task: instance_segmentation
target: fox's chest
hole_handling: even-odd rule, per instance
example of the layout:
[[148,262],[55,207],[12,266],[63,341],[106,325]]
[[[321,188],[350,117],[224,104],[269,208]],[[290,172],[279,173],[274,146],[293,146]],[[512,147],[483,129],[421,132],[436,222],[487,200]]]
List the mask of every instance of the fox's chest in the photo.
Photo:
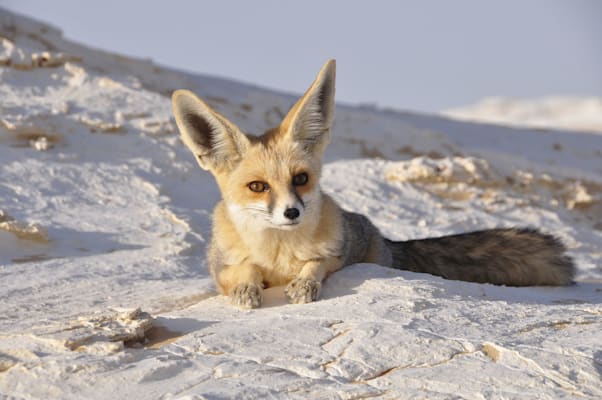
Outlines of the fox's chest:
[[310,244],[301,241],[293,242],[285,240],[258,240],[249,247],[249,258],[253,264],[259,267],[262,273],[264,281],[270,286],[285,285],[297,276],[306,263],[313,257],[317,256],[315,250],[312,250]]
[[214,229],[211,247],[215,249],[214,263],[217,268],[247,264],[252,264],[260,270],[264,281],[270,286],[284,285],[296,278],[308,262],[314,262],[334,257],[340,258],[343,253],[343,236],[336,221],[323,225],[304,224],[292,231],[261,229],[257,229],[251,224],[234,224],[227,214],[224,205],[219,204],[214,215]]
[[296,232],[285,234],[279,232],[272,234],[258,234],[241,237],[239,242],[229,250],[224,251],[227,255],[225,265],[231,265],[251,263],[260,269],[264,282],[269,286],[276,286],[285,285],[298,276],[305,265],[309,262],[340,255],[340,246],[335,242],[327,242],[316,240]]

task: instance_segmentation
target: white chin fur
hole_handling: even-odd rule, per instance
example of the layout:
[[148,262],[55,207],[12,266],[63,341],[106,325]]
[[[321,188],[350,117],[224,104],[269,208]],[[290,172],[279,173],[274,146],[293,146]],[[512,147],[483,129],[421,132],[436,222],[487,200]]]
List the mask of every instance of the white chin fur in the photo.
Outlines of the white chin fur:
[[298,223],[280,224],[281,225],[275,224],[271,224],[271,228],[275,229],[288,231],[293,230],[299,227],[300,226],[300,222],[296,222]]

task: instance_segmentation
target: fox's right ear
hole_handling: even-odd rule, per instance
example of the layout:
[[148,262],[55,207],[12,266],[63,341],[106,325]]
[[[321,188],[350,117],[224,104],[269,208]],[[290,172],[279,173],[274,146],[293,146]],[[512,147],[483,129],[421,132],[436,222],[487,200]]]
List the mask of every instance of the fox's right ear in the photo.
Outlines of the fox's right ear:
[[186,145],[195,155],[200,166],[204,169],[213,171],[233,168],[240,160],[249,145],[249,140],[236,126],[211,108],[193,93],[187,90],[176,90],[172,96],[172,109],[183,141]]

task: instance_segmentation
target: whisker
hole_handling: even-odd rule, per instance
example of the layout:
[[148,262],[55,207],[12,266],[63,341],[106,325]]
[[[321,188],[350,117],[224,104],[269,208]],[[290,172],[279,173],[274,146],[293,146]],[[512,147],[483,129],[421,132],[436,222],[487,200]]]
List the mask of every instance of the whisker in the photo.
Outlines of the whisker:
[[267,211],[267,210],[251,208],[246,208],[243,210],[248,211],[253,213],[262,214],[270,214]]

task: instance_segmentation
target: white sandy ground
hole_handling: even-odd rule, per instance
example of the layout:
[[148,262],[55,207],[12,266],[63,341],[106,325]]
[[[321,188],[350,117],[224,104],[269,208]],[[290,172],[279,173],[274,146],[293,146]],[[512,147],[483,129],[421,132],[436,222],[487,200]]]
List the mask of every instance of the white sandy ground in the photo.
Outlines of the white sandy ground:
[[[286,305],[281,288],[268,289],[264,308],[248,311],[232,308],[225,297],[217,295],[207,272],[204,249],[210,230],[210,211],[220,195],[210,175],[201,171],[179,140],[170,111],[169,93],[176,88],[191,88],[247,131],[260,132],[277,123],[296,97],[233,82],[174,71],[151,63],[89,49],[63,39],[56,28],[0,11],[0,397],[22,399],[195,399],[265,398],[284,399],[434,398],[501,399],[602,398],[602,136],[567,130],[532,130],[459,122],[441,117],[343,106],[338,107],[333,140],[327,156],[322,186],[348,209],[365,213],[392,239],[410,239],[498,226],[536,226],[563,239],[579,267],[576,286],[557,288],[510,288],[459,282],[366,264],[347,267],[326,280],[321,301],[304,305]],[[306,76],[309,85],[318,66]]]

